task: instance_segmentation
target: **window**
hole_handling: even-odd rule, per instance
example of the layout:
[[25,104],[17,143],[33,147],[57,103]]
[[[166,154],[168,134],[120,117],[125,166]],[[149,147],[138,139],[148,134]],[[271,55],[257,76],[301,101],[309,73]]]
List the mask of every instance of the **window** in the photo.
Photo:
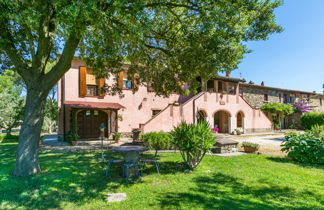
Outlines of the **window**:
[[228,83],[228,93],[231,94],[236,94],[235,88],[235,84],[233,83]]
[[285,104],[288,103],[288,95],[286,94],[282,95],[284,96],[283,99],[283,101]]
[[86,88],[87,86],[86,92],[87,96],[98,96],[98,86],[96,85],[87,85]]
[[215,90],[214,85],[214,80],[208,80],[207,83],[207,91],[214,91]]
[[98,96],[99,94],[99,81],[96,77],[93,71],[93,70],[88,68],[87,70],[86,77],[86,95],[89,96]]
[[222,81],[218,81],[218,92],[222,92],[225,91],[225,86],[223,82]]
[[86,117],[87,116],[90,116],[91,115],[91,111],[89,110],[85,112]]
[[264,94],[264,101],[267,102],[268,102],[268,94]]
[[99,114],[98,110],[94,110],[94,116],[98,116]]
[[162,111],[160,110],[152,110],[152,117],[153,117]]
[[322,107],[322,98],[320,98],[320,104]]
[[123,89],[132,89],[133,87],[133,81],[129,80],[128,81],[128,76],[126,72],[124,72],[123,75],[123,84],[122,82],[123,86],[122,85]]
[[279,93],[279,103],[283,102],[282,101],[281,97],[282,97],[281,93]]

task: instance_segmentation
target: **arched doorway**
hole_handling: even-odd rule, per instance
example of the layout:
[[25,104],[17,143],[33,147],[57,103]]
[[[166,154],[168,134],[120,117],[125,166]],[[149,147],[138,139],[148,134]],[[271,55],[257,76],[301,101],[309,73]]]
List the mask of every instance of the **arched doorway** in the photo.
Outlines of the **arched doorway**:
[[86,138],[97,138],[101,135],[100,134],[99,128],[101,123],[104,123],[106,129],[105,130],[105,137],[107,137],[107,127],[108,117],[107,113],[104,112],[99,110],[84,110],[77,113],[77,131],[79,138],[83,139]]
[[237,128],[244,128],[244,113],[241,111],[240,110],[237,114],[236,118],[237,122]]
[[205,111],[201,110],[200,109],[197,113],[197,122],[203,121],[207,119],[207,115]]
[[218,127],[220,133],[229,133],[230,129],[230,118],[231,116],[229,112],[222,110],[221,111],[217,111],[214,115],[214,127]]

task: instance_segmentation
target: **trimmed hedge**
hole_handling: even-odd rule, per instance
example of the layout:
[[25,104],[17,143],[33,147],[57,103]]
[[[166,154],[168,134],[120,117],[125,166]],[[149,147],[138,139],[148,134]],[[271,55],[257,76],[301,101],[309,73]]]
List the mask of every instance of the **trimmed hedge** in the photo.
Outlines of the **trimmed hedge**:
[[301,117],[301,124],[303,128],[308,130],[311,129],[312,126],[317,125],[324,125],[324,113],[321,113],[310,112],[303,114]]
[[156,150],[155,155],[156,157],[158,150],[164,150],[173,149],[172,141],[172,137],[169,133],[159,132],[151,132],[142,135],[141,138],[145,146],[149,147],[149,149]]

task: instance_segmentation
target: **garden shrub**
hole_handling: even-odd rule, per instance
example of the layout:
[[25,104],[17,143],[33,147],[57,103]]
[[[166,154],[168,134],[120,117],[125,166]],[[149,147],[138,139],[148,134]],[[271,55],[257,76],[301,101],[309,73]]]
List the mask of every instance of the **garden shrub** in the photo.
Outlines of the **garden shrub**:
[[303,114],[301,117],[301,124],[303,128],[308,130],[312,128],[311,127],[317,124],[318,125],[324,125],[324,113],[321,113],[310,112]]
[[294,132],[286,133],[285,137],[281,150],[287,152],[289,157],[297,161],[302,163],[323,164],[324,162],[324,137],[318,137],[314,135],[310,132],[306,132],[305,134],[298,134]]
[[212,148],[215,143],[216,139],[211,130],[209,124],[205,121],[201,121],[196,124],[187,124],[183,122],[176,127],[174,129],[171,133],[173,137],[173,143],[180,152],[181,155],[186,164],[191,168],[197,167],[203,158],[206,152]]
[[145,146],[149,147],[149,149],[155,150],[155,157],[157,154],[158,150],[167,149],[171,149],[173,148],[172,143],[172,137],[169,133],[161,132],[152,132],[141,135],[141,138]]
[[314,125],[309,131],[310,133],[317,137],[324,137],[324,125]]

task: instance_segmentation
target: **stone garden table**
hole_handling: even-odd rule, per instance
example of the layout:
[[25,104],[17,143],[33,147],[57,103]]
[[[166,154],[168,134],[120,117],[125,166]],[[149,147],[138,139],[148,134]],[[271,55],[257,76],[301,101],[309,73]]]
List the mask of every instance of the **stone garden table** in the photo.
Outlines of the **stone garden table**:
[[124,157],[126,163],[137,163],[139,159],[141,153],[148,150],[148,148],[144,146],[120,146],[118,147],[114,147],[113,150],[114,151],[122,154]]

